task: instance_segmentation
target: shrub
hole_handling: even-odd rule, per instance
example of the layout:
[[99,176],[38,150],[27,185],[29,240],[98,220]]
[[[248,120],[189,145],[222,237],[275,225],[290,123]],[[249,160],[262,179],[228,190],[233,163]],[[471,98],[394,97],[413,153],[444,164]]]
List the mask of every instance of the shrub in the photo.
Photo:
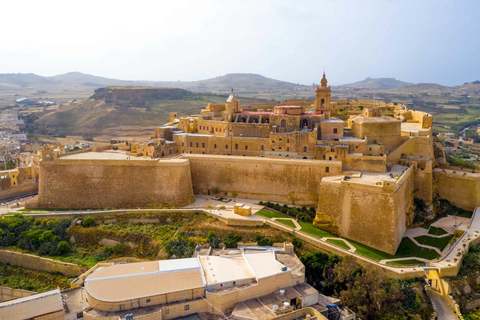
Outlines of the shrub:
[[122,254],[124,253],[126,249],[126,245],[119,243],[115,244],[112,248],[112,252],[115,254]]
[[93,226],[95,223],[95,218],[91,216],[90,216],[83,219],[82,224],[83,227],[87,228]]
[[45,242],[47,243],[42,243],[39,248],[38,251],[40,255],[58,255],[57,243],[55,242]]
[[60,241],[57,246],[57,250],[60,255],[68,253],[71,249],[70,244],[66,241]]
[[238,244],[238,242],[242,240],[242,236],[232,232],[227,237],[223,238],[223,242],[227,248],[236,248]]
[[272,246],[274,242],[275,243],[274,239],[271,239],[260,234],[256,234],[254,240],[255,238],[255,240],[259,246]]

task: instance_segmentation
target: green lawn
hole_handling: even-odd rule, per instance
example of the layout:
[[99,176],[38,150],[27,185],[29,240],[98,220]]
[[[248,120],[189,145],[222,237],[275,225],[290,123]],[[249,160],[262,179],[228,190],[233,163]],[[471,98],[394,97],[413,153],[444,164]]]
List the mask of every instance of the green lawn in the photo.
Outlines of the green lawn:
[[453,235],[440,238],[436,238],[425,235],[424,236],[420,236],[415,238],[415,240],[419,242],[420,244],[432,246],[442,250],[445,248],[453,237]]
[[435,251],[431,249],[422,248],[417,246],[413,241],[406,237],[402,239],[402,241],[396,253],[395,257],[418,257],[427,259],[431,260],[439,257],[439,254]]
[[407,259],[409,260],[392,261],[386,262],[387,265],[394,266],[425,266],[425,263],[422,261],[414,259]]
[[463,211],[456,216],[460,217],[469,218],[470,220],[471,216],[472,218],[473,212],[465,211]]
[[275,220],[275,221],[283,224],[291,228],[296,228],[296,226],[292,220],[280,219],[279,219]]
[[301,231],[313,236],[321,238],[326,237],[334,237],[336,238],[339,237],[328,232],[317,227],[310,223],[299,221],[298,222],[301,227]]
[[257,215],[267,218],[292,218],[287,215],[277,212],[270,211],[268,210],[262,209],[255,213]]
[[355,253],[363,256],[375,261],[378,261],[386,259],[390,259],[399,258],[395,256],[387,253],[367,246],[351,240],[348,240],[350,244],[352,244],[356,249]]
[[438,228],[431,226],[428,231],[428,234],[437,235],[441,235],[449,233],[442,228]]
[[350,248],[343,240],[337,239],[327,239],[326,241],[331,243],[337,246],[341,247],[346,250],[349,250]]

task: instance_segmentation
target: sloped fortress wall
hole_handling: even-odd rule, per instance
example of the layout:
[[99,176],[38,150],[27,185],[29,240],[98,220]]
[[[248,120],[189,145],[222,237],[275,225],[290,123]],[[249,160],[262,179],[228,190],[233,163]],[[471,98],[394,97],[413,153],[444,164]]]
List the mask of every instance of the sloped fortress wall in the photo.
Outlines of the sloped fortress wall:
[[328,229],[344,238],[350,239],[391,254],[395,253],[407,228],[407,215],[411,210],[413,202],[413,168],[411,168],[396,182],[390,182],[384,181],[382,185],[368,185],[346,181],[340,178],[322,180],[320,190],[321,195],[316,218],[314,224],[320,227]]
[[342,174],[342,165],[340,161],[300,160],[278,159],[255,157],[222,156],[189,154],[185,154],[181,156],[190,161],[194,192],[201,194],[211,194],[212,189],[219,189],[221,197],[226,191],[230,197],[232,192],[237,192],[237,198],[256,199],[266,201],[271,201],[299,205],[314,206],[318,203],[320,181],[322,177]]
[[188,160],[175,159],[169,160],[135,160],[61,159],[51,161],[42,161],[40,169],[38,208],[119,208],[173,206],[184,206],[193,202],[194,198],[189,164]]

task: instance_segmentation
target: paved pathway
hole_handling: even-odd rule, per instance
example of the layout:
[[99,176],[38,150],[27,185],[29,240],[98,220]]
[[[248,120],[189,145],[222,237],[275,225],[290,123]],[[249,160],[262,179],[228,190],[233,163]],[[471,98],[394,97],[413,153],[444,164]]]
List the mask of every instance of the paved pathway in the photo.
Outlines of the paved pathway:
[[453,310],[448,304],[443,296],[442,296],[437,292],[433,290],[428,290],[429,295],[436,311],[438,320],[456,320],[460,319],[458,317]]

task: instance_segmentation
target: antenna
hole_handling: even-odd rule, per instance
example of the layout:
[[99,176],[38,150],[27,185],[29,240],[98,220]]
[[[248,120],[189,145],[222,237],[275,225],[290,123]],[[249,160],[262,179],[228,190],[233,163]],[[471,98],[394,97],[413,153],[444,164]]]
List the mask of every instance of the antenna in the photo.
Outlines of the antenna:
[[231,92],[233,95],[234,91],[233,86],[231,89]]

